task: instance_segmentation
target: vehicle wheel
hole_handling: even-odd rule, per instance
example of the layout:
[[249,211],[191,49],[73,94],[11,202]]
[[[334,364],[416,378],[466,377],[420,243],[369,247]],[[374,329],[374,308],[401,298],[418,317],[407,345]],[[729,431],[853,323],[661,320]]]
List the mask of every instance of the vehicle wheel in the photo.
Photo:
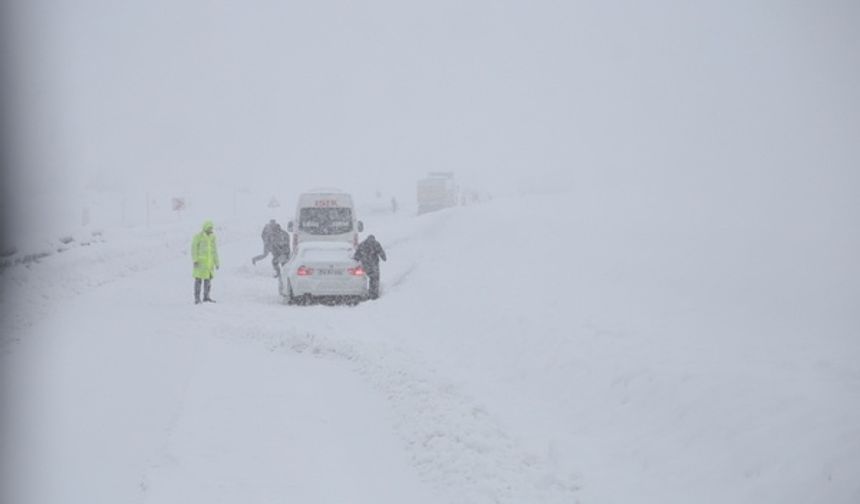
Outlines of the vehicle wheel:
[[293,293],[292,287],[290,282],[288,280],[287,284],[287,288],[288,292],[286,299],[287,305],[291,305],[295,304],[296,300],[296,299]]

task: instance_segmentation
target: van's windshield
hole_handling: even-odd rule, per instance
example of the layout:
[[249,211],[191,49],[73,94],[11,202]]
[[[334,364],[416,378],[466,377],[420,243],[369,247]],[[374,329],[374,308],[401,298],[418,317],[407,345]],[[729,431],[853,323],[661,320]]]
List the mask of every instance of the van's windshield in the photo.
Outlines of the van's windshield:
[[346,233],[352,231],[352,217],[350,208],[338,207],[313,207],[300,209],[299,230],[314,235],[333,235]]

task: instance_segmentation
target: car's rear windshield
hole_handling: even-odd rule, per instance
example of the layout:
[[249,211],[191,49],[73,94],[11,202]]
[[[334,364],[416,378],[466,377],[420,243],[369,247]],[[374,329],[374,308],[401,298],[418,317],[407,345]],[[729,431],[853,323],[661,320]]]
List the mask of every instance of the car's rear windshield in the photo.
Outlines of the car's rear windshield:
[[303,259],[309,261],[332,262],[351,261],[353,250],[344,248],[334,249],[328,249],[308,248],[306,249],[302,249],[301,256]]
[[352,221],[351,208],[337,207],[315,207],[300,209],[299,230],[306,233],[314,235],[330,235],[346,233],[352,231]]

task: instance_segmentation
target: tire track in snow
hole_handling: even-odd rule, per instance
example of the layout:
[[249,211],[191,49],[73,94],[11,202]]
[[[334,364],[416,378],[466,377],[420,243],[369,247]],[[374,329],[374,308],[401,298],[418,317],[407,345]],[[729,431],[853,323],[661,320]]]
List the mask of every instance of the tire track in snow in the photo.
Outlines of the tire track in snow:
[[271,351],[293,352],[323,359],[336,359],[347,363],[389,401],[396,416],[397,434],[404,440],[412,461],[423,479],[432,485],[445,502],[475,504],[519,504],[523,503],[572,504],[579,502],[575,476],[557,474],[551,461],[535,454],[524,452],[480,404],[459,392],[457,388],[406,353],[387,344],[365,342],[337,335],[332,328],[312,332],[293,329],[277,331],[246,320],[247,324],[231,325],[220,324],[216,331],[219,337],[233,339],[238,335],[265,345]]
[[[451,211],[441,211],[436,213],[419,216],[416,220],[414,229],[410,228],[406,233],[397,229],[393,230],[393,236],[385,240],[384,246],[392,260],[385,265],[380,287],[382,295],[400,288],[413,273],[419,269],[420,259],[404,264],[399,263],[397,259],[397,252],[408,248],[416,242],[416,236],[420,236],[425,239],[431,239],[439,236],[455,213]],[[419,258],[425,254],[419,253]]]

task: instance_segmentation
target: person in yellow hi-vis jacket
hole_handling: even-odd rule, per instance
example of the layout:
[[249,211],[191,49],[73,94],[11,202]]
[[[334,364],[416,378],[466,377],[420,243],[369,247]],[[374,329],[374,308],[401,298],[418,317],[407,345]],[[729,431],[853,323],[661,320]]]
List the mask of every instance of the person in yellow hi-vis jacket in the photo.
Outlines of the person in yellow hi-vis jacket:
[[195,304],[201,303],[201,283],[203,287],[203,302],[216,302],[210,296],[211,280],[214,275],[214,270],[219,269],[219,262],[217,250],[216,238],[213,232],[214,226],[211,221],[206,221],[203,225],[202,231],[194,236],[192,243],[192,247],[191,254],[193,262],[193,276],[195,280],[194,286]]

